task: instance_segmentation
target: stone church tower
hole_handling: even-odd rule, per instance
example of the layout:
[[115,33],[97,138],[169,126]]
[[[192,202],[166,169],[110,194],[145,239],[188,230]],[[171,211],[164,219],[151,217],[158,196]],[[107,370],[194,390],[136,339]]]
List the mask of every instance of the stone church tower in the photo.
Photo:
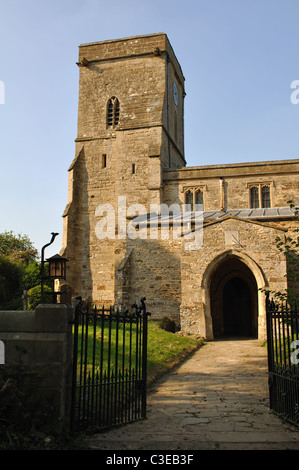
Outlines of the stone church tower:
[[[115,272],[126,251],[126,241],[117,236],[122,228],[117,225],[119,197],[126,197],[126,206],[141,204],[148,208],[152,203],[161,204],[163,195],[163,169],[175,169],[185,166],[184,151],[184,78],[179,64],[165,33],[86,44],[79,46],[79,95],[78,126],[76,142],[76,156],[69,169],[69,182],[68,203],[63,215],[64,221],[63,254],[70,259],[68,275],[68,281],[76,294],[91,298],[99,304],[113,304],[115,300]],[[116,213],[115,239],[99,240],[96,235],[97,217],[97,208],[104,204],[112,205]]]

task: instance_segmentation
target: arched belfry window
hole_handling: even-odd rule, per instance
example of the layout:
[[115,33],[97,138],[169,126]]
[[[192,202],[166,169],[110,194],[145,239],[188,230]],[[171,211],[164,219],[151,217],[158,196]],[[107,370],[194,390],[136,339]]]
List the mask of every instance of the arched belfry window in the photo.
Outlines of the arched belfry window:
[[119,101],[116,97],[112,96],[108,101],[107,106],[107,127],[114,127],[118,125],[119,119],[120,108]]

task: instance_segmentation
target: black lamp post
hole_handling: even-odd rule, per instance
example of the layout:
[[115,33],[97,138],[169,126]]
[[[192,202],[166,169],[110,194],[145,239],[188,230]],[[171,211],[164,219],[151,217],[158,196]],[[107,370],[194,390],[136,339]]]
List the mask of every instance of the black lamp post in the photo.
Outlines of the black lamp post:
[[[46,278],[54,280],[57,279],[66,279],[66,262],[69,260],[57,254],[45,260],[44,257],[44,249],[53,243],[58,233],[52,232],[52,237],[49,243],[45,245],[42,249],[41,254],[41,298],[42,304],[44,301],[44,281]],[[49,275],[45,277],[44,268],[46,261],[49,265]],[[57,293],[55,293],[53,287],[53,303],[56,303],[57,299],[56,300]]]

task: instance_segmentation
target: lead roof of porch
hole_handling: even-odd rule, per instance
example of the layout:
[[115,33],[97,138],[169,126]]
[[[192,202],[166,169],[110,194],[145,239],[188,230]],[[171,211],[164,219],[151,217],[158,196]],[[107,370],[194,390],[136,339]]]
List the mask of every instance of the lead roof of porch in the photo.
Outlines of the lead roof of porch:
[[277,208],[271,208],[249,209],[245,209],[221,211],[204,211],[203,216],[204,220],[211,220],[220,219],[225,217],[229,215],[234,217],[256,219],[260,219],[285,218],[294,217],[294,210],[288,207],[279,207]]
[[[250,209],[217,210],[203,211],[203,218],[204,222],[215,220],[220,220],[228,216],[246,219],[264,220],[269,219],[280,219],[291,218],[295,216],[295,211],[289,207],[276,207],[274,208]],[[182,221],[182,213],[174,214],[170,213],[160,214],[160,215],[153,213],[145,215],[141,215],[134,218],[134,223],[148,223],[149,221],[154,224],[155,222],[164,224],[162,222],[169,223],[171,220],[173,223]],[[194,212],[187,215],[186,221],[194,219],[196,214]],[[202,214],[199,211],[198,216]]]

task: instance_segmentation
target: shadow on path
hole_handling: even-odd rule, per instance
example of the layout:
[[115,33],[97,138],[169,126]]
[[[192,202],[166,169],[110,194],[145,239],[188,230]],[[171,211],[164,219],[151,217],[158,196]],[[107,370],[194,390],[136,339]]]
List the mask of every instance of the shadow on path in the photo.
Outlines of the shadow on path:
[[152,387],[148,397],[148,407],[147,418],[143,421],[132,423],[105,433],[92,436],[89,440],[89,444],[92,449],[119,450],[209,450],[214,449],[257,450],[270,449],[274,450],[299,449],[299,429],[283,421],[269,409],[268,395],[267,354],[266,348],[257,340],[230,339],[208,343]]

